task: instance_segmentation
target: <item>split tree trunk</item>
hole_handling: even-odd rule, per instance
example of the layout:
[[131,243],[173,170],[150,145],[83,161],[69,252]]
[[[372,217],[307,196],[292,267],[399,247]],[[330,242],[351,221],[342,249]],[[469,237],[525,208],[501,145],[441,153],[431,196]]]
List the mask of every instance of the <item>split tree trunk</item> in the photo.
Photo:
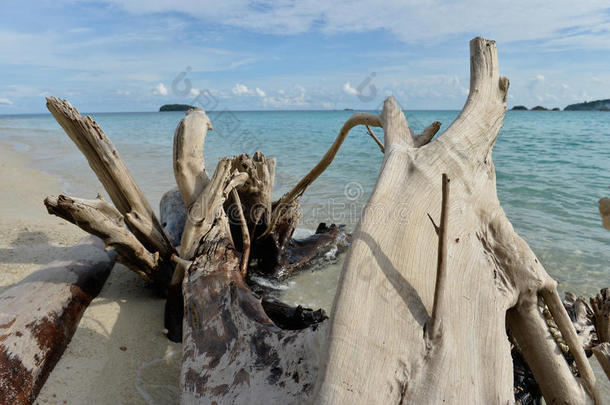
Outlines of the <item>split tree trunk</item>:
[[96,238],[88,237],[84,242],[70,249],[66,255],[81,257],[86,253],[87,259],[71,261],[55,261],[27,277],[0,295],[0,405],[17,405],[33,403],[41,388],[71,339],[84,311],[103,286],[114,263],[115,254],[103,251],[103,243]]
[[[513,375],[507,331],[520,348],[540,385],[547,403],[566,400],[571,403],[587,403],[595,397],[595,380],[566,312],[558,298],[555,281],[550,278],[529,247],[514,231],[498,201],[491,151],[504,118],[508,80],[499,76],[495,42],[477,38],[471,42],[471,93],[460,116],[438,139],[420,147],[413,142],[405,117],[392,97],[386,101],[380,118],[385,134],[385,153],[381,173],[355,233],[346,260],[330,320],[331,325],[314,398],[316,404],[349,403],[387,404],[412,403],[511,403],[513,399]],[[447,173],[451,181],[451,201],[448,208],[446,282],[440,291],[435,291],[437,272],[437,235],[428,215],[438,224],[441,210],[441,173]],[[537,305],[541,297],[547,303],[577,362],[581,378],[574,377],[550,333]],[[440,298],[446,303],[432,320],[433,309]],[[436,322],[438,334],[428,333]]]

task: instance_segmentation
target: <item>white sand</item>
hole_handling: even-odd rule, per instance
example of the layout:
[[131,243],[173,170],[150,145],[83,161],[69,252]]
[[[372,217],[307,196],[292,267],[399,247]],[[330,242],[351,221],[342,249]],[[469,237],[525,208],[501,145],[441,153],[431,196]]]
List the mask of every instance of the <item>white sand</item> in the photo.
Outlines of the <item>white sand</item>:
[[[100,294],[87,309],[71,342],[41,391],[37,403],[46,404],[161,404],[176,403],[179,397],[178,384],[182,345],[170,343],[162,334],[164,300],[155,296],[136,275],[121,265],[117,265]],[[77,243],[86,234],[75,226],[48,214],[42,202],[46,196],[61,193],[60,184],[56,179],[28,166],[28,156],[13,151],[5,144],[0,144],[0,292],[52,260],[63,258],[67,248]]]

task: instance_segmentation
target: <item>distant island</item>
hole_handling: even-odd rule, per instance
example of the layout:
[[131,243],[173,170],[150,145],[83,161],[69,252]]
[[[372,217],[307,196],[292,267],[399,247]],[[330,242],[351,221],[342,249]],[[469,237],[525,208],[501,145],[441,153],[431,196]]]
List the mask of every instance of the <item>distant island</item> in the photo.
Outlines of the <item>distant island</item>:
[[588,102],[572,104],[567,106],[564,110],[569,111],[610,111],[610,99],[605,99],[603,100],[599,100]]
[[177,111],[187,111],[195,108],[194,106],[183,104],[167,104],[162,106],[161,106],[159,110],[160,112]]
[[511,111],[561,111],[561,109],[557,107],[550,109],[547,108],[539,105],[534,107],[530,110],[525,106],[521,105],[518,105],[511,108]]

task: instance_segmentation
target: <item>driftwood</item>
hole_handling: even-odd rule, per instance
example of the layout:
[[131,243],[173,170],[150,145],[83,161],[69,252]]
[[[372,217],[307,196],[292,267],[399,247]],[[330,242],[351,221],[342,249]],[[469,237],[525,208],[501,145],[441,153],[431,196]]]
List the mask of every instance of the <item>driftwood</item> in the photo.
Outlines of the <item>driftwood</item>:
[[173,267],[169,259],[176,251],[164,232],[149,204],[113,145],[103,131],[90,116],[82,117],[78,111],[67,101],[49,97],[47,101],[47,107],[57,121],[87,159],[89,164],[108,193],[116,208],[122,216],[129,229],[148,251],[152,254],[158,254],[160,261],[154,281],[160,291],[166,289],[172,277]]
[[[595,380],[573,327],[556,291],[556,282],[550,278],[529,247],[514,231],[498,202],[491,151],[504,117],[508,80],[499,76],[495,43],[477,37],[471,43],[471,78],[470,95],[459,117],[438,139],[418,148],[412,138],[404,115],[392,98],[386,100],[380,119],[385,135],[385,152],[381,173],[353,238],[353,243],[347,255],[330,321],[330,331],[313,401],[317,403],[509,403],[513,401],[513,374],[507,330],[533,372],[547,402],[563,401],[584,403],[596,397]],[[448,216],[447,281],[443,291],[435,291],[437,234],[427,215],[438,221],[441,209],[441,173],[447,173],[452,183]],[[581,377],[573,376],[536,305],[541,297],[545,301],[574,357]],[[446,302],[431,320],[430,316],[439,298]],[[423,332],[437,323],[441,334]]]
[[84,242],[68,250],[68,256],[82,256],[86,253],[87,259],[72,261],[55,261],[27,277],[0,295],[0,404],[12,405],[29,404],[33,403],[48,376],[59,359],[75,331],[83,313],[93,298],[98,294],[107,278],[113,265],[115,254],[104,251],[102,243],[96,238],[88,237]]
[[[203,169],[203,141],[211,124],[203,111],[190,111],[176,129],[174,148],[176,182],[187,211],[178,253],[163,232],[163,227],[142,205],[124,208],[124,200],[145,201],[132,181],[125,181],[125,175],[107,177],[95,159],[109,154],[98,147],[81,147],[90,160],[128,226],[150,254],[159,253],[160,264],[171,263],[172,275],[166,315],[175,325],[182,316],[178,303],[183,302],[183,328],[184,355],[181,382],[184,403],[368,403],[509,403],[514,402],[512,344],[529,368],[547,403],[599,403],[594,377],[573,324],[557,293],[555,281],[548,275],[525,241],[516,234],[498,202],[491,152],[505,115],[508,80],[499,76],[495,42],[477,38],[471,41],[471,89],[462,113],[442,135],[433,139],[441,125],[435,122],[419,135],[414,134],[393,97],[386,100],[381,114],[354,113],[320,162],[280,200],[271,202],[275,162],[260,153],[221,159],[210,180]],[[301,262],[287,260],[299,216],[298,197],[328,168],[351,129],[359,124],[384,128],[384,158],[379,178],[356,230],[344,266],[330,320],[307,311],[262,302],[246,284],[248,273],[261,267],[278,277],[278,267]],[[58,120],[68,132],[97,136],[109,151],[109,141],[90,118],[83,118],[68,104],[51,98],[48,103],[62,105]],[[329,246],[321,232],[308,246]],[[134,208],[145,227],[132,220]],[[563,352],[568,352],[574,363],[570,367]],[[331,226],[326,233],[341,233]],[[544,305],[552,324],[545,318]]]
[[596,358],[600,364],[606,375],[610,380],[610,343],[605,342],[593,348],[593,352]]

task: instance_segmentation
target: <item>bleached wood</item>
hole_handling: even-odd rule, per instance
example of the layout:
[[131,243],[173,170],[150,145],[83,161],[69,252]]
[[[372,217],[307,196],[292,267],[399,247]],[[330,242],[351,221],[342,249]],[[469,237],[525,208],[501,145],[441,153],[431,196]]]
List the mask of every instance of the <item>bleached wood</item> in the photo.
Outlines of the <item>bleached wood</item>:
[[600,364],[605,373],[610,381],[610,343],[604,342],[597,346],[592,349],[593,352],[597,360]]
[[175,250],[165,235],[159,222],[142,192],[111,142],[102,130],[90,116],[82,117],[78,111],[67,101],[52,97],[47,97],[47,107],[57,121],[87,159],[91,167],[104,187],[119,212],[125,216],[129,214],[133,216],[134,220],[130,225],[131,230],[142,244],[150,251],[157,252],[164,258],[169,258]]
[[[499,76],[495,42],[476,37],[471,43],[471,86],[469,96],[461,113],[448,129],[435,140],[417,148],[404,116],[393,97],[386,100],[380,117],[385,136],[385,153],[380,175],[353,237],[354,241],[348,252],[331,314],[329,335],[313,401],[317,404],[353,403],[382,404],[480,403],[513,403],[513,372],[505,321],[508,310],[521,314],[509,322],[510,330],[526,330],[519,337],[534,337],[533,350],[524,352],[526,361],[539,365],[540,359],[551,361],[553,366],[532,367],[536,380],[549,382],[543,389],[544,398],[556,398],[559,391],[567,394],[561,399],[572,403],[590,403],[595,396],[589,365],[577,364],[586,381],[574,377],[542,319],[537,321],[529,309],[541,293],[547,293],[556,286],[526,243],[514,231],[498,201],[491,152],[505,114],[508,80]],[[452,179],[448,240],[446,310],[442,312],[443,326],[440,339],[429,339],[423,331],[432,311],[435,289],[437,233],[427,217],[439,218],[441,209],[441,173],[446,173]],[[573,326],[561,322],[566,309],[554,308],[562,333],[573,332]],[[578,357],[583,348],[571,346],[570,350]]]
[[148,281],[152,280],[158,268],[158,254],[151,254],[126,227],[123,217],[120,212],[100,196],[93,200],[80,199],[62,195],[56,197],[50,196],[45,199],[44,203],[49,213],[60,217],[76,225],[85,231],[102,239],[108,249],[114,249],[119,255],[118,261],[124,264],[143,278]]
[[205,170],[204,157],[204,144],[206,135],[208,130],[214,130],[211,122],[204,110],[198,109],[188,110],[185,116],[179,123],[175,131],[174,138],[173,155],[174,175],[185,204],[187,208],[191,207],[204,188],[211,181]]
[[[223,206],[228,194],[233,188],[242,184],[247,180],[247,174],[231,170],[233,161],[229,158],[222,158],[219,162],[210,183],[205,187],[190,207],[181,241],[181,252],[180,257],[187,260],[192,259],[203,235],[211,229],[215,219],[217,210]],[[228,221],[224,215],[221,220],[226,221],[226,226],[228,229]]]

